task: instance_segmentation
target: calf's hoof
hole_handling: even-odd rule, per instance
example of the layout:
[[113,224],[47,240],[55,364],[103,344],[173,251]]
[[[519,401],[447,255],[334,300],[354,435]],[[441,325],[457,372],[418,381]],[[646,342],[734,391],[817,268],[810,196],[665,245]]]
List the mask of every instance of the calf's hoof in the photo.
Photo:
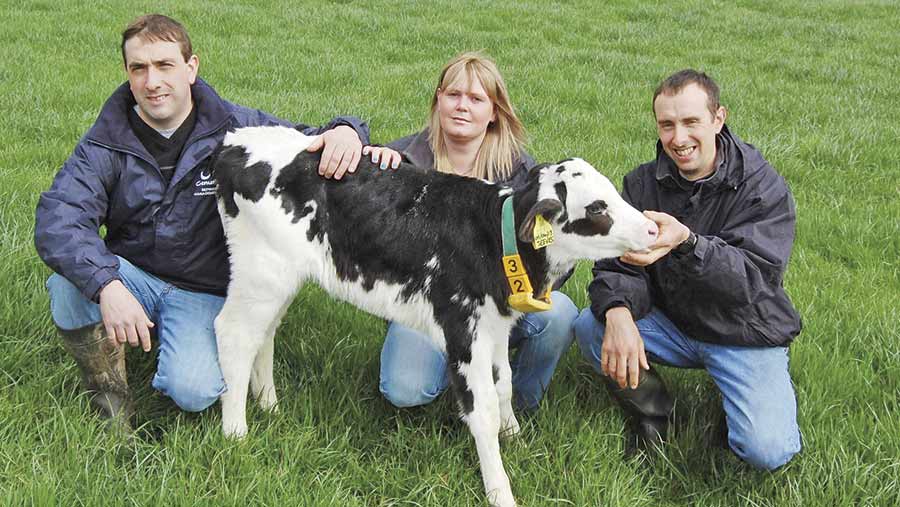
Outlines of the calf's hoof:
[[265,390],[258,398],[258,403],[261,408],[265,411],[271,413],[278,413],[278,400],[274,390]]
[[488,493],[488,499],[491,507],[517,507],[516,502],[510,490],[503,491],[496,489]]
[[509,440],[513,439],[519,435],[521,431],[521,428],[515,417],[513,417],[505,422],[507,423],[502,425],[499,431],[499,435],[500,439],[505,440]]
[[246,435],[248,430],[246,424],[241,425],[235,424],[229,424],[223,423],[223,433],[226,438],[233,439],[243,439]]

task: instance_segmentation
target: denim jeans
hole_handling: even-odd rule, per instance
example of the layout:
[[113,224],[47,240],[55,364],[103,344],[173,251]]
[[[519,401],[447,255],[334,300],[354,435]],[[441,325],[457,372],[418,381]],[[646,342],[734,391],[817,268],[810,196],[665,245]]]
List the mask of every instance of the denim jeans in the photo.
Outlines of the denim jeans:
[[[572,323],[577,316],[577,308],[567,296],[560,292],[552,292],[552,308],[548,311],[524,314],[510,333],[509,346],[516,351],[510,360],[515,405],[518,409],[533,410],[537,408],[559,361],[574,339]],[[387,400],[397,407],[410,407],[429,403],[446,390],[449,384],[447,357],[430,338],[413,329],[390,322],[381,355],[380,390]]]
[[[180,289],[147,273],[120,257],[119,274],[123,283],[140,303],[155,326],[152,330],[158,339],[159,349],[157,371],[152,381],[152,386],[170,398],[184,411],[197,412],[211,406],[226,389],[219,365],[213,323],[224,302],[222,297]],[[53,274],[46,282],[50,297],[51,315],[56,326],[64,330],[72,330],[99,323],[102,319],[99,306],[83,296],[79,290],[61,275]]]
[[[728,443],[733,452],[744,461],[760,469],[774,470],[788,462],[801,448],[801,437],[797,421],[797,405],[788,367],[788,352],[786,347],[745,347],[722,345],[698,341],[684,336],[662,312],[654,308],[650,314],[635,323],[642,338],[649,361],[680,368],[705,368],[721,392],[728,430]],[[582,311],[573,325],[581,352],[597,372],[601,373],[601,350],[605,327],[597,321],[589,308]]]

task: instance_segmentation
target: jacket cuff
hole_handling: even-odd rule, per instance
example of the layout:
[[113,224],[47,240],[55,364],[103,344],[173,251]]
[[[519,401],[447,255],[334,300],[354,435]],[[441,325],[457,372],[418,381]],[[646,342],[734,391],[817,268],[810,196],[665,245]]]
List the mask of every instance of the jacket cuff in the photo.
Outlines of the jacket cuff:
[[368,125],[360,119],[352,116],[342,116],[334,119],[325,126],[322,130],[322,132],[329,130],[342,125],[352,128],[358,135],[362,144],[364,145],[368,145],[370,140],[370,133]]
[[710,241],[703,236],[697,234],[697,241],[693,251],[693,255],[699,260],[703,260],[706,256],[706,254],[710,246]]
[[96,303],[99,303],[99,295],[102,289],[114,280],[119,280],[120,278],[117,268],[105,267],[97,270],[82,291],[83,294],[90,300]]
[[698,234],[696,243],[693,249],[689,254],[681,255],[674,255],[670,254],[674,261],[680,265],[684,269],[691,274],[695,274],[701,270],[703,265],[703,260],[707,257],[707,253],[711,246],[711,241],[707,238]]
[[606,312],[610,309],[618,307],[622,307],[626,308],[633,313],[632,309],[627,305],[625,301],[616,299],[614,300],[608,301],[602,304],[591,304],[590,308],[596,320],[600,323],[604,325],[606,324]]

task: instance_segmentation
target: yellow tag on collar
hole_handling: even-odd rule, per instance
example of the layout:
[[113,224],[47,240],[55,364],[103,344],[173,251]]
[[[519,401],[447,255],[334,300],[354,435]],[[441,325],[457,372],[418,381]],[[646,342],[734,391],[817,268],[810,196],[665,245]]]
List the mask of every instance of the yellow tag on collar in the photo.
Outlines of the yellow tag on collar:
[[509,296],[508,301],[511,307],[518,311],[525,313],[531,313],[545,311],[551,309],[551,304],[542,300],[533,298],[532,294],[513,294]]
[[529,313],[549,310],[551,307],[551,302],[549,297],[550,289],[539,299],[533,297],[533,289],[520,257],[518,254],[503,256],[504,269],[511,291],[508,301],[511,307],[518,311]]
[[554,240],[554,236],[552,227],[541,214],[535,217],[535,222],[533,230],[533,236],[534,238],[532,244],[535,249],[540,249],[548,246],[552,244]]

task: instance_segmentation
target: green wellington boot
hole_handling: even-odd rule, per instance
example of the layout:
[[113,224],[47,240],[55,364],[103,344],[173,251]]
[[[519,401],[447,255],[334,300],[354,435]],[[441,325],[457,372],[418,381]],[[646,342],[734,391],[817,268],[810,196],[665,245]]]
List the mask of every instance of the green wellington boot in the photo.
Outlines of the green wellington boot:
[[663,444],[666,439],[669,421],[672,414],[674,402],[657,372],[651,366],[651,370],[641,370],[637,388],[633,389],[629,387],[621,388],[615,380],[604,376],[605,384],[615,399],[625,411],[631,422],[633,429],[633,438],[627,442],[625,450],[626,457],[630,457],[640,450],[648,450],[656,448]]
[[82,386],[91,395],[91,404],[99,411],[101,418],[109,420],[107,427],[113,430],[121,430],[127,433],[132,433],[130,420],[134,412],[126,377],[124,345],[113,346],[107,338],[102,323],[70,331],[59,330],[65,348],[75,360],[82,374]]

